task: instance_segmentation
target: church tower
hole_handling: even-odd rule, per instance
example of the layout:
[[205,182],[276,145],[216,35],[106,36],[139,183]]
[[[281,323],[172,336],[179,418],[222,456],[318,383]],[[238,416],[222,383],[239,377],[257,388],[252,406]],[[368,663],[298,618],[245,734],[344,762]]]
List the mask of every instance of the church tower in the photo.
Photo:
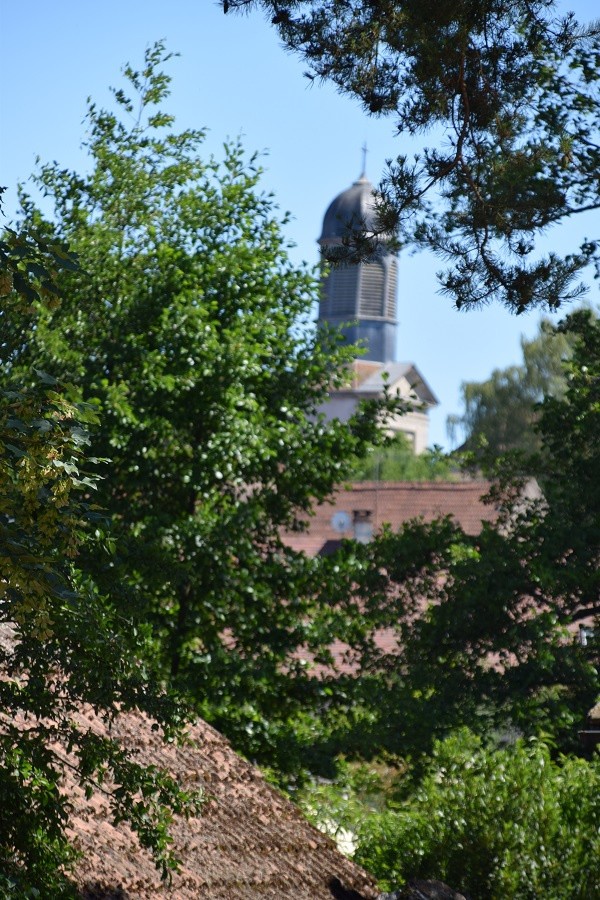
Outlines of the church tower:
[[[360,342],[366,349],[361,359],[384,362],[396,360],[397,328],[397,258],[382,244],[375,259],[368,262],[331,268],[324,279],[318,317],[318,322],[340,328],[350,344]],[[343,238],[354,232],[372,233],[375,229],[376,212],[374,188],[363,172],[356,182],[332,201],[325,214],[319,245],[325,251],[343,246]]]
[[[392,416],[385,421],[386,430],[404,434],[415,453],[420,453],[428,447],[429,409],[437,405],[437,399],[413,362],[397,362],[397,315],[398,261],[383,239],[375,257],[367,262],[330,268],[323,280],[317,325],[328,325],[339,329],[349,343],[360,343],[365,352],[349,367],[347,384],[330,392],[328,401],[321,410],[326,419],[338,418],[344,421],[350,417],[362,400],[380,397],[386,389],[411,403],[413,408],[400,416]],[[363,171],[358,180],[334,199],[327,209],[318,243],[323,250],[334,250],[343,246],[343,241],[354,233],[367,234],[375,232],[377,215],[374,189]]]

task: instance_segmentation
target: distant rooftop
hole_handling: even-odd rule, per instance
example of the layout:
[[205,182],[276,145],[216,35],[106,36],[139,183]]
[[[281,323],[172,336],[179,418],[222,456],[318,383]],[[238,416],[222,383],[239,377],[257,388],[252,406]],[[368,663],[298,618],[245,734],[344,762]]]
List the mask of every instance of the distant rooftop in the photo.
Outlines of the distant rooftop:
[[427,522],[450,514],[468,534],[478,534],[482,521],[494,521],[497,516],[496,509],[482,502],[481,498],[489,489],[489,483],[481,481],[453,482],[364,482],[352,484],[345,488],[340,488],[331,504],[316,506],[307,531],[303,533],[285,533],[285,543],[314,557],[320,553],[330,553],[342,538],[353,538],[351,527],[345,532],[337,531],[331,521],[336,513],[347,513],[347,521],[351,521],[356,510],[370,512],[369,520],[375,532],[385,524],[389,524],[393,530],[399,529],[402,524],[414,518],[420,518]]
[[[433,406],[438,404],[437,398],[413,362],[380,362],[372,360],[357,359],[353,365],[347,389],[359,394],[378,396],[382,393],[385,385],[392,386],[403,378],[407,380],[421,401]],[[341,388],[335,392],[339,393],[345,389]]]

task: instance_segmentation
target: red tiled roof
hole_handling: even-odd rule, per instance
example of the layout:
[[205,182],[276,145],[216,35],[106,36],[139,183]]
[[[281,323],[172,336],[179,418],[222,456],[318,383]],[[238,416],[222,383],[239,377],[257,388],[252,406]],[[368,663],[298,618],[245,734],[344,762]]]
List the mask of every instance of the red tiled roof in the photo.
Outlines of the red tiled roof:
[[492,521],[497,517],[494,508],[483,503],[481,498],[489,489],[489,482],[473,481],[452,483],[442,482],[371,482],[355,483],[338,491],[332,504],[324,504],[316,507],[307,531],[302,533],[285,533],[285,542],[293,548],[313,556],[317,555],[327,543],[354,536],[351,529],[342,535],[332,527],[331,520],[334,512],[343,511],[348,512],[351,520],[355,510],[370,511],[370,519],[375,532],[385,524],[389,524],[394,531],[410,519],[421,518],[427,522],[451,514],[468,534],[477,534],[483,521]]
[[[75,782],[66,787],[74,805],[72,840],[83,854],[75,875],[81,898],[148,900],[162,897],[181,900],[316,900],[351,897],[355,900],[372,900],[378,895],[372,878],[338,852],[333,841],[312,827],[292,804],[267,783],[257,769],[235,754],[226,740],[202,720],[190,729],[191,743],[183,746],[165,745],[142,715],[129,714],[120,716],[110,732],[126,746],[136,748],[138,762],[166,767],[183,785],[203,789],[206,799],[201,815],[188,821],[176,817],[173,827],[174,846],[183,863],[170,887],[162,882],[148,852],[141,848],[126,825],[113,826],[106,800],[99,794],[88,802]],[[103,726],[90,710],[81,715],[81,724],[102,732]]]

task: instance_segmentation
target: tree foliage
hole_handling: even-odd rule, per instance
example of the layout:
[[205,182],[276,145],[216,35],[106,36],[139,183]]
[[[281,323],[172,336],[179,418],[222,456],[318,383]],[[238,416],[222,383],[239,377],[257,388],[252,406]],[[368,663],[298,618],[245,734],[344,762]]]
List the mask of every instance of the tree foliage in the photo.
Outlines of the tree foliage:
[[441,448],[436,446],[417,455],[407,438],[403,434],[395,435],[394,442],[387,447],[372,450],[367,456],[357,462],[352,473],[352,480],[357,481],[413,482],[426,481],[451,481],[457,478],[457,468],[449,457],[442,452]]
[[[600,201],[597,173],[600,161],[598,96],[600,39],[598,22],[582,28],[571,14],[561,17],[553,0],[479,0],[467,3],[442,0],[224,0],[224,10],[259,6],[269,15],[285,45],[308,61],[308,78],[332,80],[341,91],[358,98],[370,114],[391,116],[399,135],[430,134],[431,140],[412,161],[402,154],[390,163],[381,187],[380,230],[387,235],[397,231],[400,241],[431,249],[448,267],[440,276],[441,287],[461,309],[498,299],[516,313],[535,306],[555,307],[583,292],[578,278],[587,263],[599,259],[596,240],[587,240],[566,255],[540,250],[538,239],[548,228],[579,213],[598,208]],[[352,240],[354,256],[362,257],[372,250],[372,239]]]
[[567,375],[564,364],[571,354],[574,337],[563,331],[557,332],[548,320],[542,320],[537,335],[530,340],[521,338],[522,363],[493,371],[489,379],[483,382],[463,382],[461,389],[464,412],[448,417],[448,431],[453,440],[458,430],[465,434],[461,450],[476,452],[485,448],[488,455],[496,456],[509,450],[518,449],[533,452],[540,447],[540,437],[535,428],[539,413],[538,405],[547,397],[563,397],[567,384]]
[[541,896],[558,900],[566,897],[587,900],[595,895],[600,878],[600,757],[588,762],[575,758],[553,761],[548,748],[542,742],[520,742],[502,749],[489,749],[470,733],[463,731],[436,745],[423,779],[410,798],[366,819],[360,829],[356,859],[380,879],[383,889],[395,889],[411,878],[438,878],[469,896],[490,900],[523,900]]
[[[319,286],[313,274],[292,267],[272,199],[259,190],[260,171],[236,144],[226,148],[223,163],[201,157],[202,132],[175,133],[172,118],[161,109],[170,81],[160,68],[169,57],[160,44],[148,49],[142,71],[126,68],[127,89],[114,91],[114,112],[90,105],[87,118],[90,171],[84,176],[52,165],[42,166],[36,182],[54,208],[46,221],[28,197],[23,197],[24,220],[50,237],[68,242],[85,261],[80,273],[60,278],[66,297],[59,309],[42,311],[36,332],[19,350],[14,366],[34,364],[53,374],[66,372],[100,411],[100,423],[91,440],[94,455],[111,459],[98,486],[99,500],[110,514],[118,552],[108,561],[89,553],[83,563],[102,589],[122,584],[126,612],[152,627],[155,654],[165,675],[193,696],[198,708],[251,755],[263,754],[294,710],[303,708],[322,687],[298,661],[298,649],[319,646],[322,640],[314,592],[315,563],[292,551],[281,541],[282,530],[301,528],[315,502],[322,501],[348,472],[349,461],[379,439],[380,404],[365,406],[346,424],[325,422],[318,409],[354,352],[336,336],[309,328],[307,319]],[[402,405],[391,397],[383,404],[393,411]]]
[[[577,729],[600,692],[598,629],[584,647],[577,639],[578,624],[592,625],[600,613],[599,443],[597,439],[600,374],[600,324],[584,311],[567,319],[564,328],[577,336],[563,398],[551,397],[543,402],[538,426],[542,449],[532,458],[517,454],[498,463],[490,499],[498,511],[498,521],[484,524],[477,535],[468,535],[453,520],[408,523],[396,534],[386,530],[368,546],[345,544],[340,557],[328,559],[337,572],[336,588],[328,601],[356,625],[348,634],[355,661],[355,672],[344,689],[370,712],[365,735],[359,721],[354,741],[359,752],[385,750],[403,755],[427,752],[433,739],[464,723],[481,732],[517,729],[525,735],[546,734],[563,750],[578,748]],[[536,473],[543,495],[526,492],[530,473]],[[383,691],[387,701],[378,706]]]
[[70,802],[61,789],[66,772],[90,794],[97,789],[108,793],[114,814],[128,821],[165,871],[176,864],[170,852],[167,828],[172,812],[195,808],[190,798],[162,771],[142,767],[115,739],[100,736],[76,718],[84,703],[90,704],[107,724],[121,711],[139,708],[149,713],[170,735],[182,724],[181,711],[159,688],[148,667],[140,663],[143,641],[130,632],[122,611],[115,613],[116,585],[107,600],[78,568],[79,556],[87,546],[107,562],[110,555],[93,534],[103,517],[93,498],[98,478],[88,470],[95,460],[88,456],[89,427],[98,427],[98,415],[92,407],[79,401],[74,387],[37,369],[18,369],[25,327],[43,313],[61,308],[57,284],[60,269],[76,270],[76,260],[61,244],[42,241],[34,232],[7,232],[0,240],[1,313],[4,328],[1,355],[3,375],[0,396],[0,535],[2,579],[0,586],[0,699],[0,889],[4,897],[61,896],[69,891],[64,873],[74,856],[67,834]]

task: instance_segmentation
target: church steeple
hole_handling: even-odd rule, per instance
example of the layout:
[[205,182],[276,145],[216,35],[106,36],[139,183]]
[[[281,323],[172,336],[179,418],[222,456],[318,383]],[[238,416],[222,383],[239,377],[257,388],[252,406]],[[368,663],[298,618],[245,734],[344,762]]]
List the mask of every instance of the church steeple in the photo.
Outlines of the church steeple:
[[[347,340],[352,343],[361,341],[366,348],[363,359],[385,362],[396,360],[397,326],[396,312],[397,304],[397,258],[382,245],[376,258],[368,262],[331,268],[323,282],[318,321],[341,327]],[[344,237],[353,231],[374,232],[376,223],[376,206],[373,186],[366,176],[366,147],[363,147],[363,170],[358,180],[349,188],[336,197],[326,211],[321,235],[317,243],[324,249],[342,246]]]

